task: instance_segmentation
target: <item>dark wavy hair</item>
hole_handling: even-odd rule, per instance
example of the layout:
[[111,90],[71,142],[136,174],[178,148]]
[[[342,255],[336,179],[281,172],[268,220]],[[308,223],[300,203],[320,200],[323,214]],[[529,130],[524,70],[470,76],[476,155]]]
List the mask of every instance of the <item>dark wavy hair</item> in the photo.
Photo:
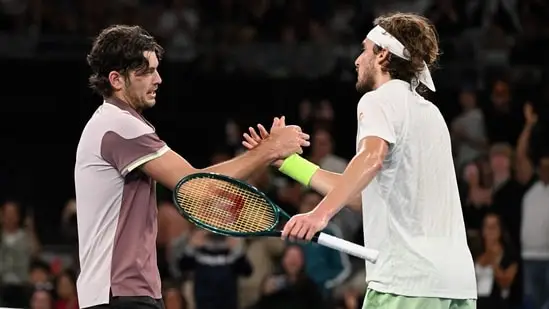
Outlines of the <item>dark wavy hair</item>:
[[[378,25],[391,34],[404,45],[409,53],[410,60],[402,59],[391,54],[390,55],[384,68],[385,72],[388,72],[393,79],[399,79],[404,81],[411,82],[413,78],[417,77],[424,67],[423,62],[424,60],[430,69],[434,68],[439,55],[439,50],[438,35],[433,25],[427,18],[411,13],[391,13],[379,17],[374,20],[374,25]],[[374,53],[379,53],[382,49],[378,46],[374,46]],[[417,90],[425,90],[422,84]]]
[[108,77],[111,71],[116,71],[125,76],[131,71],[143,71],[147,69],[149,65],[147,58],[144,57],[144,52],[149,51],[155,52],[159,60],[163,57],[164,50],[148,32],[139,26],[118,25],[114,25],[105,29],[98,35],[94,41],[90,52],[87,56],[87,62],[92,71],[89,81],[90,87],[101,96],[108,97],[114,93]]

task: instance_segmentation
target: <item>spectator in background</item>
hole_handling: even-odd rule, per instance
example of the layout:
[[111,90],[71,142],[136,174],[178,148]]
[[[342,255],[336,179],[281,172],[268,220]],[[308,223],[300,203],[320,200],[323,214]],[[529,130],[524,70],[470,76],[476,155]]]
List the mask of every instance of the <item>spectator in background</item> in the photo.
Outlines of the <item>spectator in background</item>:
[[455,160],[457,171],[461,171],[465,164],[469,163],[483,154],[487,146],[487,140],[485,130],[485,125],[483,113],[477,104],[477,96],[474,90],[470,89],[463,89],[459,96],[459,102],[462,109],[460,115],[455,118],[451,125],[451,134],[455,149],[457,154]]
[[56,279],[56,287],[57,299],[55,303],[55,309],[79,309],[77,296],[76,289],[76,274],[71,271],[66,270],[61,273]]
[[316,285],[307,275],[305,269],[305,262],[302,250],[299,246],[293,245],[289,245],[286,249],[282,257],[282,272],[277,274],[272,274],[265,278],[261,286],[262,290],[262,295],[260,299],[253,309],[321,309],[326,307],[322,295]]
[[511,93],[510,85],[504,79],[495,81],[491,90],[490,104],[484,113],[485,117],[488,140],[493,143],[502,142],[515,145],[521,131],[523,124],[523,120],[520,111],[522,107],[516,105]]
[[53,303],[53,297],[50,291],[51,290],[43,289],[39,289],[41,288],[34,290],[30,299],[30,309],[52,309],[54,308]]
[[345,169],[347,167],[348,161],[338,156],[333,153],[334,149],[334,143],[333,138],[331,134],[328,130],[322,128],[318,128],[312,133],[312,138],[310,150],[310,155],[308,159],[321,167],[321,168],[331,172],[342,173]]
[[482,226],[482,250],[480,255],[475,258],[475,269],[477,277],[477,285],[479,298],[477,303],[478,309],[504,309],[512,307],[509,299],[511,287],[515,281],[519,265],[518,255],[511,243],[507,231],[503,228],[502,223],[498,215],[494,213],[488,213],[484,218]]
[[32,236],[22,226],[21,210],[19,204],[13,201],[8,201],[2,206],[0,220],[1,220],[0,241],[0,279],[1,293],[0,297],[5,301],[7,306],[22,306],[19,301],[25,296],[25,285],[28,279],[29,269],[32,253]]
[[522,208],[522,227],[521,231],[522,249],[522,257],[524,261],[524,288],[525,298],[533,303],[533,309],[547,308],[549,304],[549,209],[549,152],[544,152],[538,162],[538,173],[539,177],[526,192],[523,199]]
[[48,289],[53,289],[51,282],[52,276],[49,265],[47,263],[40,260],[35,260],[30,263],[29,270],[29,282],[32,287],[40,286],[43,287],[48,287]]
[[[330,295],[334,288],[342,284],[351,274],[351,263],[347,254],[314,243],[299,244],[303,250],[305,269],[306,274],[320,287],[326,296]],[[313,210],[322,198],[319,194],[313,191],[308,191],[303,194],[301,203],[299,209],[299,213],[305,213]],[[325,228],[324,232],[340,238],[344,237],[338,226],[331,222]]]
[[491,173],[488,159],[484,157],[481,157],[466,166],[464,173],[465,182],[467,187],[465,197],[463,200],[463,211],[466,225],[469,235],[477,234],[480,229],[483,217],[491,206],[492,204],[492,192],[491,188],[492,184]]
[[531,158],[529,150],[533,131],[538,121],[538,116],[534,111],[532,105],[527,103],[524,107],[525,124],[519,138],[517,148],[517,178],[524,187],[524,194],[521,207],[520,226],[521,251],[523,262],[524,284],[524,300],[532,304],[532,309],[542,309],[544,305],[549,306],[549,262],[549,213],[549,207],[547,207],[549,199],[549,152],[543,149],[535,151],[541,155]]
[[182,272],[188,271],[192,271],[194,275],[194,300],[196,305],[196,309],[238,309],[238,298],[237,279],[241,276],[248,276],[253,272],[250,264],[245,255],[245,247],[242,239],[226,237],[221,235],[210,233],[201,229],[196,229],[191,235],[184,254],[180,261],[179,265]]

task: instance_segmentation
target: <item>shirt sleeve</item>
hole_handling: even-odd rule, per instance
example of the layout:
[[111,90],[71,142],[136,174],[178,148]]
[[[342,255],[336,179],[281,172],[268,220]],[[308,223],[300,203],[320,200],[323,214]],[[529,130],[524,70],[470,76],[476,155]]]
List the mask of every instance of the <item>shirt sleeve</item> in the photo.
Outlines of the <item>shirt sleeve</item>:
[[168,151],[169,147],[158,137],[153,128],[142,121],[130,115],[119,120],[114,129],[106,132],[101,141],[101,156],[114,167],[124,176],[133,170],[150,161],[159,157]]
[[372,136],[381,138],[390,144],[394,144],[396,141],[395,121],[396,116],[392,109],[393,108],[381,99],[369,93],[362,97],[358,105],[357,113],[358,121],[358,127],[359,131],[358,138],[359,141],[367,137],[371,137]]

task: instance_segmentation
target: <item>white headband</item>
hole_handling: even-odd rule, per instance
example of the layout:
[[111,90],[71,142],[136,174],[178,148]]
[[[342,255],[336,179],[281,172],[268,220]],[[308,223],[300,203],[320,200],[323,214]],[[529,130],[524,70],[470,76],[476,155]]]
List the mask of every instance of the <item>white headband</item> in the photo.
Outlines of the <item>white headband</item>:
[[[402,43],[384,29],[378,25],[367,34],[367,38],[382,48],[387,50],[393,54],[401,58],[406,60],[410,60],[409,52],[406,49]],[[423,84],[432,91],[436,91],[429,69],[425,61],[424,62],[424,68],[420,73],[418,77],[418,82]],[[414,88],[418,86],[417,81],[413,86]]]

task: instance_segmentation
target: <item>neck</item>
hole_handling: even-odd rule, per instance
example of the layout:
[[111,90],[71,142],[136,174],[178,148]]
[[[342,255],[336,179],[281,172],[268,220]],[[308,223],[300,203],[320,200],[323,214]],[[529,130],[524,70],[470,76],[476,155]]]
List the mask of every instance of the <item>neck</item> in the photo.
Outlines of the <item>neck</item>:
[[376,89],[380,87],[384,84],[391,80],[393,80],[392,79],[388,73],[381,72],[378,76],[377,75],[375,86],[374,84],[374,89]]
[[122,92],[120,91],[115,93],[114,93],[112,97],[115,99],[116,99],[122,103],[127,105],[131,108],[135,110],[139,113],[141,113],[141,110],[134,105],[136,104],[132,104],[132,100]]

